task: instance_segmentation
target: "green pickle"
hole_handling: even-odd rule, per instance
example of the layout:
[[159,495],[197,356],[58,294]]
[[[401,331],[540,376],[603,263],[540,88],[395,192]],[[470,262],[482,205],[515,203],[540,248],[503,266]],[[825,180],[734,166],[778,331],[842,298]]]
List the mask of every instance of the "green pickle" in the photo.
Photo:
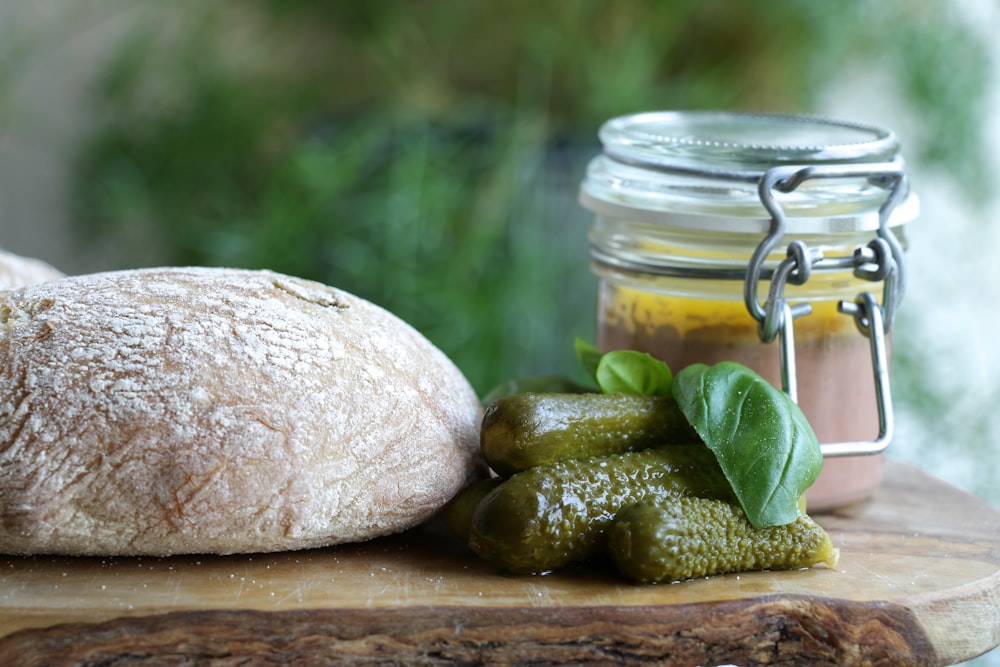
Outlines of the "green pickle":
[[727,573],[757,570],[779,570],[805,568],[821,563],[834,567],[839,555],[826,532],[805,514],[789,524],[755,530],[737,506],[717,499],[685,497],[647,499],[623,509],[609,531],[607,543],[611,558],[622,574],[638,583],[663,583]]
[[468,542],[474,511],[483,498],[503,481],[500,477],[488,477],[477,481],[464,488],[450,503],[445,512],[446,522],[450,530],[464,543]]
[[482,558],[511,573],[538,574],[600,556],[606,551],[606,533],[619,511],[646,498],[667,498],[680,495],[702,496],[735,502],[730,487],[710,450],[700,444],[658,448],[582,460],[567,460],[530,468],[507,479],[480,501],[473,514],[468,544]]
[[582,459],[645,449],[670,444],[688,444],[701,442],[672,397],[585,393],[522,393],[501,398],[487,408],[481,427],[481,450],[488,464],[501,476],[508,476],[533,467],[570,459]]

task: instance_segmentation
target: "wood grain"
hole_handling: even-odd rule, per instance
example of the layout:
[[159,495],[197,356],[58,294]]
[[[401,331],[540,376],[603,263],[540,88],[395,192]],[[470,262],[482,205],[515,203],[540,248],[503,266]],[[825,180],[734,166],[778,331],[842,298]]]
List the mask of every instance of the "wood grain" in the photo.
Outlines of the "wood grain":
[[504,577],[470,555],[436,523],[400,536],[339,548],[256,556],[144,559],[0,558],[0,665],[217,665],[340,664],[346,661],[374,664],[683,664],[940,665],[966,660],[1000,643],[1000,514],[981,501],[909,467],[890,465],[885,486],[872,501],[818,517],[843,552],[837,569],[731,575],[662,586],[629,586],[607,571],[577,570],[541,577]]
[[317,660],[364,662],[390,661],[408,665],[479,664],[663,664],[665,656],[677,664],[799,664],[836,666],[856,664],[933,665],[933,649],[909,616],[891,607],[872,608],[854,603],[830,603],[795,597],[779,600],[722,602],[711,609],[695,604],[660,607],[525,609],[499,614],[488,608],[470,609],[451,607],[422,610],[316,610],[274,613],[250,611],[183,612],[96,624],[69,624],[43,632],[23,632],[8,639],[0,651],[4,664],[79,664],[120,665],[164,664],[168,659],[184,664],[295,664]]

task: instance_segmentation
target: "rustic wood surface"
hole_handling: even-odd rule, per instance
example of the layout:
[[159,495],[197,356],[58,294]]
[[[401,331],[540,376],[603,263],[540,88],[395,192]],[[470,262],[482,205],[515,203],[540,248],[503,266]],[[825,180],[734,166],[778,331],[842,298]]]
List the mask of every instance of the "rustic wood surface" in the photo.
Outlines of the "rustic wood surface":
[[362,544],[310,551],[225,557],[121,558],[0,557],[0,665],[268,665],[366,663],[429,664],[620,664],[742,665],[935,665],[961,662],[1000,644],[1000,514],[978,499],[906,465],[891,464],[884,486],[873,500],[818,517],[842,552],[838,568],[772,573],[743,573],[662,586],[632,586],[608,572],[581,570],[540,577],[503,577],[465,550],[437,522],[406,534]]

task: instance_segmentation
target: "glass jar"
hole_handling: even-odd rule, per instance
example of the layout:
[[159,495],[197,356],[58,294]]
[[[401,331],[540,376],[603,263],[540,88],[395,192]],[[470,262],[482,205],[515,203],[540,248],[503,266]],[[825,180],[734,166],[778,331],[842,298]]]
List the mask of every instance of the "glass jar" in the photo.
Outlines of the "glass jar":
[[909,190],[895,134],[879,128],[812,117],[708,112],[652,112],[611,119],[599,130],[604,152],[591,161],[580,190],[581,204],[596,215],[590,233],[592,269],[598,277],[597,344],[602,350],[635,348],[665,360],[675,372],[689,364],[733,360],[746,364],[796,399],[819,437],[825,458],[823,472],[806,496],[812,512],[833,508],[867,497],[881,482],[883,451],[891,438],[892,420],[888,381],[888,331],[905,286],[903,225],[916,217],[917,199]]

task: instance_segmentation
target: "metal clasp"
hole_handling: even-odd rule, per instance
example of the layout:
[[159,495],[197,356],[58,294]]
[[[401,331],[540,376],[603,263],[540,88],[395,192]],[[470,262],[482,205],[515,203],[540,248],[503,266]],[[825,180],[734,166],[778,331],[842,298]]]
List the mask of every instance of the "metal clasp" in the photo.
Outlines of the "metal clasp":
[[[794,343],[794,320],[812,312],[810,303],[790,304],[784,295],[785,285],[805,285],[814,270],[852,270],[856,277],[874,282],[884,282],[881,306],[871,292],[862,292],[855,301],[841,301],[839,311],[854,317],[858,330],[870,340],[880,432],[874,441],[831,443],[820,444],[824,457],[876,454],[885,450],[891,438],[893,426],[887,354],[885,340],[905,289],[905,266],[902,246],[889,226],[891,213],[905,197],[908,188],[902,160],[897,158],[892,163],[825,166],[780,166],[766,171],[757,183],[760,200],[771,216],[769,232],[751,256],[744,282],[744,301],[749,312],[758,322],[758,332],[763,343],[779,339],[782,389],[797,402],[797,390]],[[861,177],[890,192],[879,210],[879,225],[876,237],[866,246],[856,249],[853,256],[826,258],[821,251],[796,240],[788,244],[785,258],[771,274],[768,296],[762,305],[758,300],[758,285],[764,272],[764,262],[782,241],[788,226],[787,218],[776,196],[775,192],[790,193],[807,180]]]

